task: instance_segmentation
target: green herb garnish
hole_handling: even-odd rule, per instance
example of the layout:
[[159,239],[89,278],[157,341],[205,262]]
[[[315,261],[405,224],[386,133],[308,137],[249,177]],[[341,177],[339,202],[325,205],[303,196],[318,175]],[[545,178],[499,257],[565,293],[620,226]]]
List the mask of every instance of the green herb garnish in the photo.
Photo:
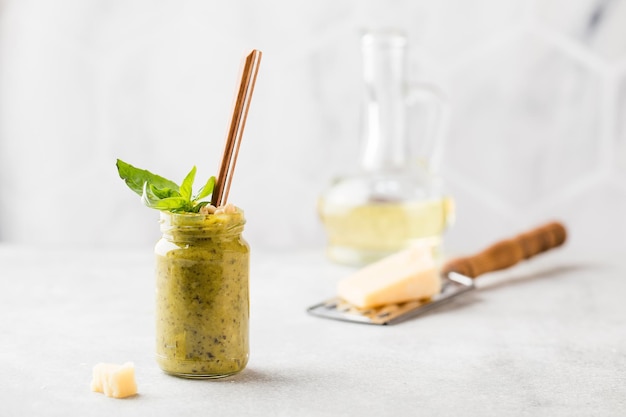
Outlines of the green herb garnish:
[[210,177],[203,187],[200,189],[196,195],[192,195],[192,188],[196,173],[195,165],[183,180],[180,186],[170,180],[150,172],[146,170],[137,168],[117,158],[116,165],[120,176],[132,191],[141,196],[142,202],[148,207],[160,210],[164,210],[174,212],[193,212],[197,213],[203,207],[209,204],[209,201],[201,201],[213,193],[215,182],[215,176]]

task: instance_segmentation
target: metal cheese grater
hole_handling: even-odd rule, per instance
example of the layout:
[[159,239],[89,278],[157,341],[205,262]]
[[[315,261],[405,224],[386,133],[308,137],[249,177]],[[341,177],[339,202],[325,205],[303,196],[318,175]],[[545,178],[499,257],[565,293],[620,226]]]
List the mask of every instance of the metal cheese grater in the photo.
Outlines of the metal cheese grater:
[[475,288],[474,279],[485,273],[504,269],[512,266],[521,261],[562,245],[566,239],[566,229],[561,223],[552,222],[507,240],[499,241],[476,255],[452,260],[445,264],[441,271],[442,287],[441,292],[432,298],[425,300],[418,300],[366,309],[358,308],[337,297],[332,298],[307,308],[307,313],[320,317],[350,322],[380,325],[395,324],[431,310],[450,300]]

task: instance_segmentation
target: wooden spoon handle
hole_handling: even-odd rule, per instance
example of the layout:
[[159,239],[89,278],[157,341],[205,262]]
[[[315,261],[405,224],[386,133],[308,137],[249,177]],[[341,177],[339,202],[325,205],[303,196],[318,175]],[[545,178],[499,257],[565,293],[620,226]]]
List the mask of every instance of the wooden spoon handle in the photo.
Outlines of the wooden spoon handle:
[[232,179],[234,172],[244,128],[259,67],[262,54],[261,51],[253,50],[243,59],[239,83],[239,87],[236,92],[232,113],[224,150],[218,174],[212,195],[211,204],[216,207],[226,204]]
[[504,269],[512,266],[523,260],[527,259],[561,245],[566,241],[566,229],[561,223],[551,222],[510,239],[497,242],[483,251],[473,256],[460,258],[449,261],[442,269],[442,273],[456,272],[469,277],[475,278],[485,273]]

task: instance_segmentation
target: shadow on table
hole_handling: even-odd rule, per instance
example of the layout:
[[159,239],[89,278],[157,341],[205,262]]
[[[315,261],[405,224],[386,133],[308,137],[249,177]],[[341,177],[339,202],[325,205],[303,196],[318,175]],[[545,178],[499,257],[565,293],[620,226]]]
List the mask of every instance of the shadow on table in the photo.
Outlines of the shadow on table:
[[246,368],[241,372],[228,378],[216,379],[210,381],[213,383],[218,383],[222,382],[227,383],[250,384],[259,384],[259,383],[268,385],[280,383],[283,384],[290,378],[285,374],[267,371],[263,371],[253,368]]
[[[537,281],[553,278],[562,277],[572,273],[591,270],[599,270],[606,268],[606,265],[594,264],[576,264],[558,265],[543,269],[521,274],[519,273],[515,274],[503,271],[498,273],[507,274],[500,280],[483,285],[478,284],[478,290],[482,294],[495,291],[501,288],[517,285],[528,284]],[[480,280],[481,276],[476,279]]]

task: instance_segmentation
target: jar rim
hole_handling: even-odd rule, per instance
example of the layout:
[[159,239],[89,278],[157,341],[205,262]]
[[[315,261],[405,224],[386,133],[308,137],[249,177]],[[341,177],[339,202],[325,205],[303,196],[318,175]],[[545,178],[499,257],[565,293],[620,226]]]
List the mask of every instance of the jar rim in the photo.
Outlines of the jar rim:
[[190,234],[194,234],[199,232],[215,234],[234,233],[241,233],[241,232],[246,221],[242,210],[238,208],[234,213],[207,214],[183,212],[179,213],[164,211],[160,211],[160,218],[159,222],[161,231],[168,234],[174,231],[178,233]]

